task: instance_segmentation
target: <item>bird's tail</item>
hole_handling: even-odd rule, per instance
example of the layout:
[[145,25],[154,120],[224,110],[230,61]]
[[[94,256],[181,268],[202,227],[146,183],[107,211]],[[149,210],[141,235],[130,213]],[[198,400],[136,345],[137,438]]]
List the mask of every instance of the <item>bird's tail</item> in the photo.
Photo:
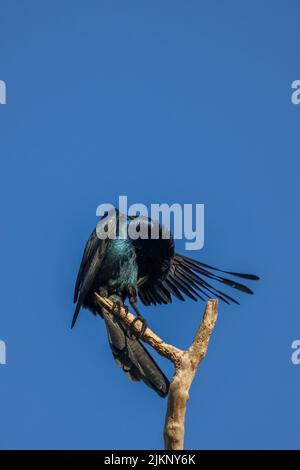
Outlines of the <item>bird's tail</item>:
[[161,397],[166,397],[169,389],[169,382],[159,367],[140,341],[131,337],[129,332],[126,328],[114,315],[103,309],[102,313],[107,329],[110,346],[115,360],[118,366],[122,368],[130,380],[137,381],[141,380],[147,385],[156,391]]

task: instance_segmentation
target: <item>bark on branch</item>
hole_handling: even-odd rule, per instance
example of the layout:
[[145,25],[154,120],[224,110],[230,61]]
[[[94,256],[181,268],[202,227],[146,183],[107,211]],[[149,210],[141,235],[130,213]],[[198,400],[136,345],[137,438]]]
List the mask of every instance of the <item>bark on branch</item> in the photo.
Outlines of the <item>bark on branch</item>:
[[[213,299],[207,302],[202,320],[191,345],[187,350],[182,350],[167,343],[148,327],[144,333],[142,340],[151,346],[162,356],[168,359],[174,364],[175,372],[171,383],[168,397],[167,410],[164,431],[165,450],[179,450],[183,449],[184,443],[184,432],[186,408],[189,397],[189,391],[198,368],[206,354],[210,337],[215,325],[217,318],[217,314],[218,301]],[[122,307],[118,313],[113,310],[113,303],[110,299],[101,296],[95,293],[97,301],[100,305],[121,318],[121,319],[131,330],[131,332],[137,335],[141,333],[142,325],[139,321],[132,323],[136,317],[131,313]]]

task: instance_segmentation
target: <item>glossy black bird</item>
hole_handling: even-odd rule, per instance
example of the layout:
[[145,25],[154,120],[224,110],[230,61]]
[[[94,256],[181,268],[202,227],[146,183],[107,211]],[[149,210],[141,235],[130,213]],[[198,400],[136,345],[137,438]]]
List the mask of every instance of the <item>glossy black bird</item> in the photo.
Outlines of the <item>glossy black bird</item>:
[[[224,271],[176,253],[173,239],[164,227],[148,218],[127,216],[111,210],[102,219],[92,233],[86,245],[75,285],[74,300],[76,307],[72,323],[73,327],[82,306],[99,315],[104,319],[112,352],[116,362],[132,380],[141,380],[156,391],[161,396],[165,397],[168,393],[169,381],[139,340],[131,335],[125,326],[114,315],[98,305],[95,300],[95,292],[108,297],[118,305],[124,305],[126,298],[140,319],[141,316],[137,306],[138,297],[145,306],[172,303],[172,296],[184,302],[186,296],[195,301],[216,297],[225,303],[239,302],[210,283],[214,281],[245,293],[252,294],[252,290],[235,280],[223,276],[223,273],[232,277],[250,280],[258,280],[255,275]],[[140,236],[133,236],[130,227]]]

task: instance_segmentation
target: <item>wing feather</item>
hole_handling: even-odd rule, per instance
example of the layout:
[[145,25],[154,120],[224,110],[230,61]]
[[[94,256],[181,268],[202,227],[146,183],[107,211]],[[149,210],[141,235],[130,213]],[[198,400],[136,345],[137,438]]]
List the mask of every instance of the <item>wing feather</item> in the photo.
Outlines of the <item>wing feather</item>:
[[100,240],[97,236],[96,230],[94,230],[89,239],[85,248],[76,282],[74,296],[74,302],[76,305],[72,321],[71,328],[73,328],[75,324],[80,311],[80,309],[99,272],[104,256],[105,256],[108,239]]
[[202,301],[213,296],[226,303],[233,303],[240,304],[237,300],[208,282],[205,278],[225,285],[248,294],[253,294],[252,290],[247,286],[235,280],[217,274],[210,271],[216,271],[227,274],[231,276],[251,280],[258,280],[258,276],[250,274],[237,273],[229,271],[225,271],[197,261],[182,255],[175,253],[174,257],[170,260],[169,269],[160,276],[152,277],[144,273],[144,279],[146,280],[139,285],[139,295],[142,302],[146,305],[161,303],[172,303],[172,295],[182,301],[185,301],[184,295],[195,301],[201,299]]

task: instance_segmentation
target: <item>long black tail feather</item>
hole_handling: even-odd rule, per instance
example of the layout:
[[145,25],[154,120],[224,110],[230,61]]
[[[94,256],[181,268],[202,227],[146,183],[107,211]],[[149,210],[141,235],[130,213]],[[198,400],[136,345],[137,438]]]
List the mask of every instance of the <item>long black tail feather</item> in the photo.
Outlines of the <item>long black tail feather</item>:
[[115,316],[104,310],[103,309],[101,314],[105,320],[110,346],[116,363],[126,374],[130,380],[137,381],[141,380],[147,385],[156,391],[162,397],[166,397],[169,389],[169,381],[146,349],[137,339],[132,338],[126,328]]

